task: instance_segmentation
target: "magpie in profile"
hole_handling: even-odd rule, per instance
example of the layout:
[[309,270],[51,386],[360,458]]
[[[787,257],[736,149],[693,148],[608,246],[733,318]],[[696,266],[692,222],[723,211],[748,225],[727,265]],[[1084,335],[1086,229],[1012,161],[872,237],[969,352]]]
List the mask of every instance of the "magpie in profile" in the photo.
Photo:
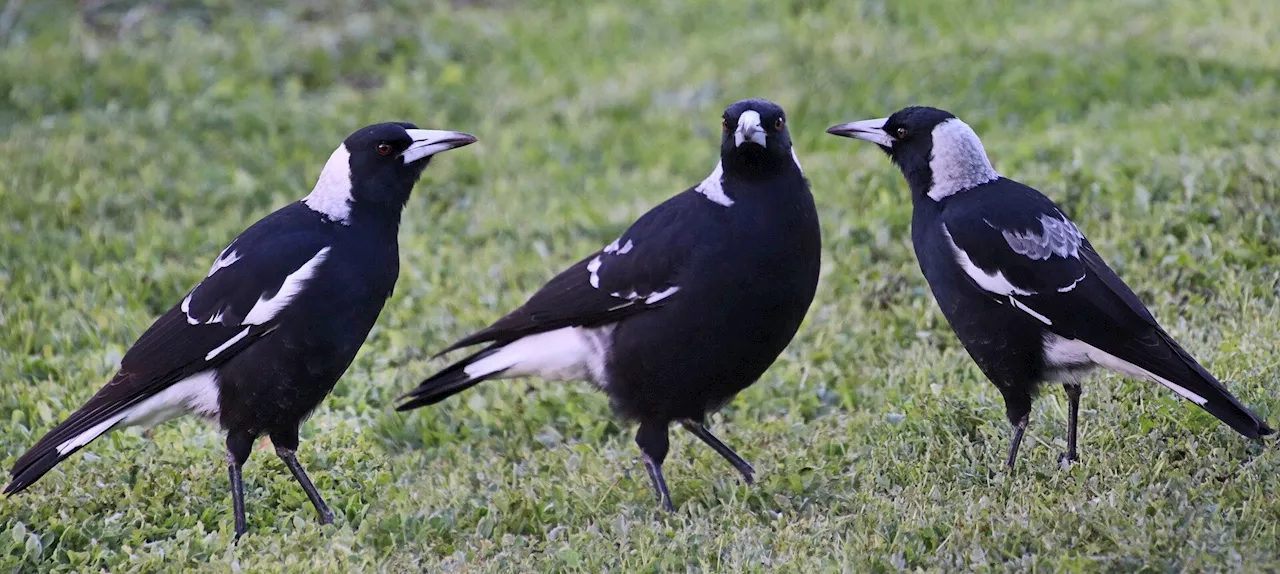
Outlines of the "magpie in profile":
[[456,342],[441,353],[481,344],[485,347],[422,382],[397,409],[406,410],[433,404],[486,380],[536,375],[548,380],[588,379],[609,396],[616,414],[639,423],[635,439],[661,505],[674,509],[661,468],[669,449],[668,426],[674,420],[730,462],[750,484],[755,469],[708,430],[705,418],[760,377],[793,338],[814,296],[820,264],[820,233],[813,197],[793,151],[784,111],[772,102],[754,99],[735,102],[724,111],[719,163],[704,181],[648,211],[616,240],[555,276],[522,306],[486,328]]
[[1012,468],[1028,422],[1031,403],[1041,381],[1063,383],[1069,403],[1068,448],[1060,461],[1076,461],[1078,416],[1082,377],[1096,365],[1159,383],[1208,411],[1247,438],[1271,434],[1274,430],[1244,406],[1165,331],[1137,297],[1106,264],[1077,227],[1056,204],[1033,188],[1003,177],[994,170],[975,131],[949,112],[927,107],[908,107],[884,118],[853,122],[830,127],[828,133],[874,142],[899,166],[913,194],[912,240],[920,267],[945,317],[972,358],[1003,395],[1008,417],[1015,428],[1006,463]]
[[300,423],[317,407],[351,363],[393,289],[399,270],[397,235],[402,209],[433,154],[474,143],[475,138],[464,133],[418,129],[410,123],[384,123],[363,128],[350,136],[331,155],[310,195],[278,210],[249,227],[216,257],[206,277],[143,334],[122,359],[119,371],[97,394],[17,460],[4,493],[20,493],[64,459],[113,429],[137,425],[150,426],[189,412],[218,422],[225,432],[237,540],[246,530],[241,470],[257,437],[269,435],[277,453],[307,494],[325,524],[334,517],[296,458]]

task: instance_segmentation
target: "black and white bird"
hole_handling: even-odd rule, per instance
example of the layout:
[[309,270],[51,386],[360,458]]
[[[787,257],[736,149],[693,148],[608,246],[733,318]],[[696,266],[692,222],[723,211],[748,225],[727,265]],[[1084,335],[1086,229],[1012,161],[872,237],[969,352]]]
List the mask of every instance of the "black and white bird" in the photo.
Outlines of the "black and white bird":
[[755,99],[736,102],[724,110],[720,162],[704,181],[650,210],[613,242],[560,273],[520,307],[488,327],[458,341],[441,353],[484,343],[483,348],[424,381],[408,395],[399,411],[433,404],[486,380],[536,375],[548,380],[587,379],[608,395],[616,413],[640,424],[635,439],[662,506],[673,508],[661,467],[669,449],[668,426],[674,420],[730,462],[750,484],[755,469],[708,431],[704,419],[761,376],[795,335],[815,294],[820,262],[820,232],[813,198],[794,153],[783,109],[771,102]]
[[899,166],[913,194],[912,241],[921,269],[945,317],[975,362],[1002,393],[1014,432],[1006,463],[1012,468],[1029,419],[1030,405],[1040,383],[1048,381],[1063,383],[1069,402],[1068,448],[1061,461],[1077,460],[1078,412],[1082,377],[1096,365],[1159,383],[1208,411],[1245,437],[1254,438],[1272,433],[1272,428],[1244,406],[1165,331],[1137,297],[1106,264],[1065,212],[1037,190],[1003,177],[994,170],[975,131],[949,112],[927,107],[908,107],[887,117],[831,126],[828,133],[874,142]]
[[351,363],[392,292],[399,271],[397,235],[402,209],[433,154],[474,143],[475,137],[464,133],[418,129],[410,123],[384,123],[363,128],[350,136],[331,154],[311,194],[259,220],[229,244],[215,259],[206,277],[143,334],[122,359],[119,371],[97,394],[16,461],[5,494],[21,492],[66,458],[109,431],[127,426],[152,425],[188,413],[219,422],[225,433],[237,539],[246,529],[241,471],[255,439],[266,434],[326,524],[334,518],[296,458],[300,423],[317,407]]

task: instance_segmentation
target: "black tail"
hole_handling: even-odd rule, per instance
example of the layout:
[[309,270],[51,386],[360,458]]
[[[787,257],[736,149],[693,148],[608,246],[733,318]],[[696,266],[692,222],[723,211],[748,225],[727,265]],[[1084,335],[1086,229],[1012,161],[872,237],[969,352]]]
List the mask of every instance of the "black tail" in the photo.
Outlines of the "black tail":
[[55,466],[88,444],[117,427],[121,418],[120,411],[128,406],[115,403],[103,404],[101,391],[75,412],[47,433],[32,447],[17,460],[10,472],[11,479],[2,492],[11,495],[23,491],[38,480]]
[[37,445],[20,457],[10,472],[11,480],[4,488],[3,494],[12,495],[22,492],[37,481],[58,464],[79,450],[84,445],[75,447],[64,454],[59,452],[54,444],[42,439]]
[[465,371],[466,367],[496,352],[502,346],[494,344],[455,363],[426,379],[415,389],[403,395],[398,399],[410,399],[396,407],[396,411],[405,411],[434,404],[484,381],[500,375],[501,370],[472,377]]
[[[1160,332],[1164,339],[1178,355],[1171,363],[1181,358],[1180,365],[1173,365],[1169,368],[1158,368],[1166,365],[1154,365],[1157,369],[1149,369],[1154,373],[1206,400],[1200,406],[1245,437],[1256,438],[1274,433],[1273,429],[1263,420],[1243,405],[1230,393],[1226,387],[1204,368],[1167,334]],[[1192,397],[1186,397],[1197,403]]]

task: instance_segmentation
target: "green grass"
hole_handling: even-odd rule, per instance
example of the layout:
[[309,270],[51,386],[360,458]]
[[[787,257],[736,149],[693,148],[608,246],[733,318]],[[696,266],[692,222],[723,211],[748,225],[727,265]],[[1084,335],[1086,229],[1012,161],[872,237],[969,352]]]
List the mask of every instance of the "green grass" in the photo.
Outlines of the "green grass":
[[[825,135],[826,126],[924,102],[954,111],[980,131],[997,168],[1057,199],[1172,333],[1268,420],[1280,422],[1276,377],[1280,317],[1280,4],[1270,0],[977,1],[961,5],[950,0],[533,2],[506,0],[417,3],[317,0],[304,6],[173,2],[24,2],[0,38],[0,463],[5,467],[97,389],[141,330],[200,279],[214,255],[248,223],[307,193],[336,142],[362,124],[395,119],[476,133],[481,142],[434,161],[404,214],[401,281],[360,356],[304,429],[300,456],[339,518],[321,527],[305,497],[269,449],[256,451],[245,470],[251,532],[235,547],[220,433],[195,419],[107,435],[20,496],[0,500],[0,571],[321,570],[598,571],[933,570],[1259,570],[1280,568],[1280,459],[1158,386],[1105,374],[1088,380],[1082,418],[1082,464],[1063,470],[1055,462],[1065,445],[1065,400],[1054,388],[1037,403],[1017,473],[1000,469],[1009,433],[1000,397],[960,348],[927,292],[909,247],[909,197],[899,174],[874,147]],[[678,511],[658,512],[628,426],[612,420],[604,397],[585,384],[491,382],[437,407],[400,415],[390,409],[396,396],[445,363],[429,354],[518,304],[557,270],[609,241],[648,207],[702,179],[714,164],[720,109],[750,95],[783,104],[823,219],[824,265],[818,297],[797,339],[764,377],[713,420],[719,433],[762,471],[759,485],[744,487],[724,460],[676,430],[667,469]]]

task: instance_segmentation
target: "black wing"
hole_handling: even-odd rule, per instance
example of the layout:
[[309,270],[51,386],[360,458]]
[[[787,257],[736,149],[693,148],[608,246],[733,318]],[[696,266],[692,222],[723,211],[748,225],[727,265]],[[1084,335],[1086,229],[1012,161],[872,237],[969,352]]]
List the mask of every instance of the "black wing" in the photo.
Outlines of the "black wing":
[[46,435],[15,463],[6,492],[22,491],[59,461],[84,445],[59,453],[58,446],[118,417],[128,409],[191,375],[217,367],[273,331],[278,326],[275,317],[306,279],[326,257],[329,238],[304,224],[307,214],[291,213],[291,205],[267,217],[238,237],[217,258],[209,274],[186,297],[152,324],[126,353],[115,376],[84,405]]
[[456,349],[486,342],[506,343],[528,335],[571,326],[593,326],[617,322],[629,316],[659,307],[670,297],[679,297],[679,277],[688,259],[710,227],[717,224],[713,211],[706,208],[707,200],[691,189],[666,201],[644,215],[610,245],[573,265],[550,280],[523,305],[486,328],[458,341],[439,353],[443,354]]
[[1003,178],[990,189],[972,190],[973,198],[957,198],[943,212],[941,221],[957,260],[973,286],[1043,322],[1046,329],[1064,339],[1080,341],[1111,356],[1088,354],[1093,362],[1156,380],[1195,402],[1248,437],[1271,433],[1269,428],[1238,401],[1162,329],[1138,297],[1116,275],[1062,211],[1038,191]]

